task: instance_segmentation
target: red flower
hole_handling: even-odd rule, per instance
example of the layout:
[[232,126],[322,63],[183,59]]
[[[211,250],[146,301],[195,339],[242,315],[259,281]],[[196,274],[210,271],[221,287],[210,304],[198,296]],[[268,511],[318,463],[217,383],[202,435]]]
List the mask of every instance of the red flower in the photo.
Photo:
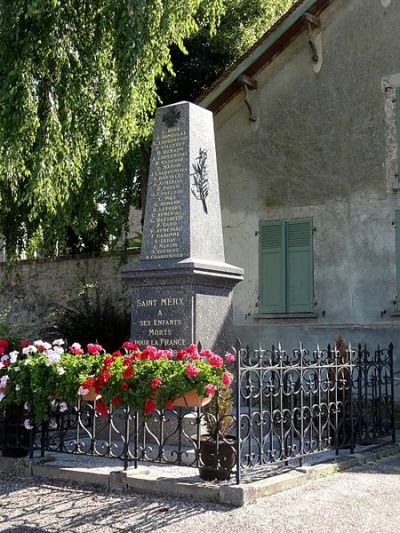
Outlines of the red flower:
[[114,357],[108,356],[104,358],[103,362],[103,366],[106,368],[112,365],[114,361],[113,358]]
[[146,346],[146,347],[140,355],[139,353],[139,359],[155,359],[157,354],[157,348],[156,348],[153,346]]
[[190,357],[191,360],[199,360],[201,358],[199,353],[197,352],[195,352],[191,354]]
[[122,400],[121,396],[117,395],[112,398],[111,402],[114,407],[118,406],[121,402]]
[[9,345],[9,341],[5,339],[0,339],[0,347],[3,348],[7,348]]
[[161,384],[162,384],[162,380],[161,379],[156,377],[151,380],[150,385],[153,391],[156,391]]
[[94,385],[95,381],[96,380],[92,377],[88,377],[82,384],[82,388],[87,389],[88,389]]
[[123,359],[123,365],[125,366],[129,366],[133,363],[134,359],[133,357],[127,357]]
[[113,359],[114,358],[121,357],[122,355],[121,351],[117,350],[118,351],[114,351],[112,354]]
[[103,351],[103,347],[101,345],[97,344],[88,344],[87,346],[87,350],[89,354],[95,355],[100,354],[101,351]]
[[232,378],[230,373],[226,371],[225,370],[222,376],[222,383],[225,385],[230,385],[232,382]]
[[133,376],[135,375],[135,371],[130,367],[128,367],[124,370],[123,375],[123,377],[124,379],[128,379]]
[[21,348],[25,348],[31,345],[31,342],[28,340],[21,340],[20,343]]
[[37,347],[38,351],[42,353],[43,351],[44,353],[45,349],[44,345],[41,344],[37,345]]
[[146,400],[144,406],[144,415],[147,416],[151,414],[152,414],[156,407],[156,403],[154,399],[150,398]]
[[101,387],[107,383],[111,377],[111,375],[107,372],[103,370],[98,376],[96,381],[98,386]]
[[120,389],[123,390],[128,390],[129,388],[129,384],[125,382],[122,382],[120,385]]
[[98,400],[96,403],[96,405],[95,410],[102,416],[108,416],[109,414],[108,409],[106,405],[102,400]]
[[199,370],[195,365],[189,364],[186,367],[186,375],[189,377],[195,377],[199,374]]
[[212,366],[218,367],[222,367],[223,363],[223,359],[219,356],[214,354],[213,355],[209,357],[209,364]]
[[169,400],[170,401],[166,401],[165,406],[166,409],[172,410],[174,406],[173,401]]
[[122,348],[123,348],[130,351],[135,351],[139,349],[139,348],[138,344],[134,343],[130,341],[127,341],[123,343]]
[[4,347],[0,347],[0,355],[3,355],[5,352],[5,348]]
[[187,355],[187,351],[182,349],[177,352],[176,357],[177,360],[183,360]]

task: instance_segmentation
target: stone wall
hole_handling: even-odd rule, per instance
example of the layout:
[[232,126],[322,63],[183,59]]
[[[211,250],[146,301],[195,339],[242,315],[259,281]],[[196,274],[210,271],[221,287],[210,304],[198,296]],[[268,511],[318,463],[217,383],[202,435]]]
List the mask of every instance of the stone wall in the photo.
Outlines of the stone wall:
[[[120,271],[120,257],[108,254],[104,254],[99,257],[80,256],[75,258],[61,257],[53,261],[22,261],[20,271],[3,284],[0,294],[0,309],[8,315],[8,322],[23,331],[25,336],[32,338],[37,335],[43,327],[46,317],[54,306],[67,303],[71,299],[76,297],[85,285],[89,285],[96,289],[100,299],[110,298],[115,305],[122,308],[129,305],[129,295],[127,287],[121,280]],[[138,254],[132,251],[129,255],[129,262],[137,260]],[[4,272],[5,266],[3,262],[0,266],[0,273]]]

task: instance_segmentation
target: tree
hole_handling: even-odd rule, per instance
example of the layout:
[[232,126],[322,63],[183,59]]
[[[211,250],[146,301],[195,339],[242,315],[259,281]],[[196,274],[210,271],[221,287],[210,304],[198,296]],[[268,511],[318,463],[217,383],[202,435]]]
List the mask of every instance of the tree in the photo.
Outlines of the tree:
[[135,146],[150,133],[150,120],[156,101],[156,79],[171,70],[170,46],[175,45],[183,51],[183,43],[199,26],[213,30],[224,8],[224,0],[24,0],[0,0],[0,234],[4,235],[7,255],[10,260],[17,258],[22,251],[30,252],[38,248],[49,255],[66,246],[70,232],[78,237],[97,228],[100,220],[109,236],[117,237],[126,222],[130,204],[135,193],[135,174],[138,168]]
[[[210,36],[207,26],[202,26],[184,42],[185,50],[173,45],[171,49],[171,56],[173,71],[165,71],[163,77],[158,80],[157,94],[161,105],[165,105],[184,100],[193,101],[209,86],[233,63],[255,43],[272,25],[279,18],[294,4],[295,0],[229,0],[225,13],[221,17],[217,32]],[[144,212],[145,205],[151,142],[147,139],[141,146],[141,170],[140,175],[141,193],[140,206]]]
[[211,36],[206,27],[200,26],[198,31],[185,41],[186,52],[176,46],[172,46],[171,53],[173,73],[167,72],[164,78],[159,82],[157,91],[160,101],[165,105],[182,100],[194,101],[208,87],[233,63],[255,43],[272,25],[279,18],[294,4],[295,0],[230,0],[224,13],[221,18],[217,32]]

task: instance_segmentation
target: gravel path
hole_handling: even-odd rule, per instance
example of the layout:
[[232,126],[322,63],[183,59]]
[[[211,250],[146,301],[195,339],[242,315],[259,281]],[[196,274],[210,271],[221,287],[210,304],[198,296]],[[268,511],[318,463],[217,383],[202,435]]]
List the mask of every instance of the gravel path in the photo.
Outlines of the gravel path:
[[39,482],[28,479],[3,477],[0,482],[0,531],[14,533],[65,532],[124,532],[151,533],[155,531],[172,533],[195,532],[214,533],[235,531],[273,533],[340,533],[396,533],[400,531],[400,520],[398,512],[400,504],[400,455],[326,478],[317,480],[298,488],[258,500],[255,504],[236,509],[216,505],[149,495],[110,495],[91,488],[75,487],[54,482]]

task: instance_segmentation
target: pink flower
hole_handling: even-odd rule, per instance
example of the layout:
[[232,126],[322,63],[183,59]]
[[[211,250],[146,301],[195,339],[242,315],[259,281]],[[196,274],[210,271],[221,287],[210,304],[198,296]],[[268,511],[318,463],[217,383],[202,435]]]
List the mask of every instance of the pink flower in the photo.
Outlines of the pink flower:
[[230,385],[232,382],[232,377],[230,373],[226,371],[224,371],[224,373],[222,375],[222,383],[225,385]]
[[71,346],[69,349],[69,352],[74,355],[83,355],[84,352],[82,348],[78,347]]
[[235,362],[236,359],[234,354],[230,353],[226,353],[225,356],[225,360],[228,362]]
[[211,384],[209,384],[204,388],[204,392],[209,395],[211,395],[211,396],[215,394],[215,386]]
[[219,356],[214,354],[213,355],[209,357],[209,364],[212,366],[218,367],[222,367],[223,363],[223,359]]
[[174,405],[172,401],[170,400],[168,401],[166,401],[165,406],[166,409],[171,410],[173,409]]
[[97,344],[88,344],[87,346],[87,350],[89,354],[96,355],[103,351],[103,347],[101,345]]
[[144,408],[144,415],[147,416],[151,414],[152,414],[156,407],[156,403],[154,399],[150,398],[149,398],[145,401]]
[[186,367],[186,375],[189,377],[195,377],[199,374],[199,370],[195,365],[189,364]]
[[191,360],[200,360],[201,358],[199,353],[197,352],[195,352],[191,354],[190,357]]
[[195,344],[191,344],[186,350],[188,351],[186,352],[192,353],[192,354],[196,352],[197,352],[197,345]]
[[215,354],[212,351],[208,350],[204,350],[202,351],[201,351],[200,355],[203,357],[209,358]]
[[156,377],[157,378],[153,378],[150,383],[151,389],[155,392],[162,383],[162,381],[161,379]]

